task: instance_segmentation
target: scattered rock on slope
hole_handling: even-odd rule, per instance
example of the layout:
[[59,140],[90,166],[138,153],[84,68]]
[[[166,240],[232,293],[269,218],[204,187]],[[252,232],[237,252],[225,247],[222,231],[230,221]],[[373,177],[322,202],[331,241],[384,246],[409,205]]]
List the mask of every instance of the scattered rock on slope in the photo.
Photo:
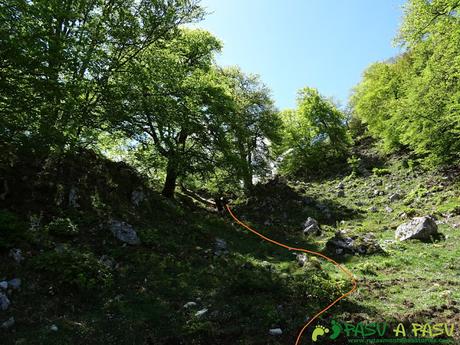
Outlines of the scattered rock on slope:
[[17,278],[11,279],[13,280],[8,281],[8,287],[12,288],[14,290],[19,290],[21,287],[21,279]]
[[275,336],[282,335],[283,332],[282,331],[280,328],[272,328],[274,329],[270,329],[269,332],[270,335]]
[[134,206],[138,207],[143,201],[145,197],[144,194],[143,190],[140,188],[138,188],[134,190],[131,195],[131,201]]
[[9,319],[4,322],[0,325],[0,328],[4,329],[8,329],[14,326],[15,322],[15,321],[14,317],[10,317]]
[[186,303],[185,303],[183,307],[184,308],[186,309],[191,308],[196,306],[198,304],[195,302],[191,301]]
[[2,293],[0,293],[0,310],[4,311],[8,309],[10,304],[10,301],[6,295]]
[[20,249],[15,248],[11,249],[9,253],[9,257],[13,258],[13,260],[17,263],[21,263],[24,259],[21,249]]
[[319,235],[321,234],[321,230],[319,226],[317,221],[314,218],[308,217],[303,226],[304,227],[303,232],[304,235]]
[[73,208],[78,208],[79,206],[78,200],[79,198],[79,191],[77,187],[73,186],[72,186],[69,192],[68,197],[68,205]]
[[205,315],[208,311],[208,309],[206,308],[203,309],[198,311],[195,314],[196,317],[201,317]]
[[395,193],[389,196],[389,200],[390,202],[394,202],[401,199],[402,197],[399,193]]
[[329,239],[326,244],[326,248],[331,252],[337,255],[349,254],[353,255],[358,254],[371,254],[384,251],[378,243],[373,233],[369,233],[363,236],[346,236],[344,232],[338,231],[333,238]]
[[438,228],[436,223],[432,216],[424,216],[422,217],[416,217],[406,223],[399,225],[395,232],[395,236],[397,240],[402,241],[411,239],[428,240],[431,236],[439,234],[437,233]]
[[226,241],[225,240],[220,238],[216,238],[214,255],[215,254],[217,256],[228,254],[227,245]]
[[139,239],[137,234],[133,227],[129,224],[121,221],[113,220],[109,223],[109,228],[116,238],[123,242],[133,245],[137,245],[140,244],[140,239]]
[[298,265],[301,267],[303,267],[306,263],[308,260],[307,256],[304,254],[298,254],[296,257]]

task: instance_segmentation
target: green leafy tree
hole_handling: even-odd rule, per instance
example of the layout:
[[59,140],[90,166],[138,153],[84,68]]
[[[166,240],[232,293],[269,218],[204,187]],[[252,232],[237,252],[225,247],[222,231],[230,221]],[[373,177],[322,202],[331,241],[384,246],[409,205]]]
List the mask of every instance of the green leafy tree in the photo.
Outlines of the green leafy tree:
[[297,108],[283,111],[281,115],[283,122],[282,134],[283,138],[282,144],[277,149],[280,159],[280,170],[287,174],[302,175],[315,174],[326,168],[327,161],[342,158],[347,154],[349,142],[346,126],[346,116],[335,106],[332,101],[319,94],[316,89],[307,87],[299,90],[297,101]]
[[215,53],[220,50],[221,43],[207,31],[183,29],[175,39],[161,42],[153,46],[128,66],[128,72],[122,75],[110,85],[107,91],[108,105],[108,114],[114,124],[136,142],[151,148],[154,153],[163,157],[166,162],[166,175],[162,193],[167,197],[173,197],[178,179],[190,174],[205,174],[213,169],[216,149],[225,145],[225,135],[223,125],[223,114],[227,113],[230,102],[226,87],[219,81],[219,73],[213,66],[213,58]]
[[400,139],[401,130],[400,125],[395,119],[395,115],[399,108],[399,103],[403,96],[404,90],[402,71],[403,57],[394,62],[381,62],[373,64],[364,72],[362,82],[354,88],[350,103],[353,108],[354,115],[363,121],[368,127],[369,131],[373,136],[381,138],[384,150],[390,152],[402,146]]
[[179,25],[200,18],[203,12],[194,0],[148,0],[144,1],[126,0],[43,0],[37,1],[11,0],[2,2],[0,9],[0,133],[9,140],[30,139],[35,143],[50,145],[63,149],[67,144],[87,141],[93,131],[102,125],[101,96],[108,82],[116,75],[124,71],[126,64],[155,42],[174,35]]
[[374,64],[365,73],[361,82],[355,89],[351,102],[355,115],[366,123],[371,134],[380,139],[386,152],[394,152],[402,148],[408,148],[428,166],[437,166],[441,164],[458,162],[460,158],[460,46],[456,43],[460,41],[460,1],[446,0],[409,0],[405,7],[405,17],[397,40],[406,50],[402,55],[388,62]]
[[230,67],[222,71],[224,77],[229,86],[233,106],[230,116],[227,120],[231,130],[230,135],[234,150],[234,154],[239,164],[233,164],[234,170],[229,169],[235,177],[240,178],[243,182],[244,188],[247,192],[252,190],[254,177],[260,178],[266,176],[270,171],[270,145],[280,142],[280,134],[279,130],[281,123],[270,94],[270,90],[262,83],[257,75],[245,75],[238,67]]

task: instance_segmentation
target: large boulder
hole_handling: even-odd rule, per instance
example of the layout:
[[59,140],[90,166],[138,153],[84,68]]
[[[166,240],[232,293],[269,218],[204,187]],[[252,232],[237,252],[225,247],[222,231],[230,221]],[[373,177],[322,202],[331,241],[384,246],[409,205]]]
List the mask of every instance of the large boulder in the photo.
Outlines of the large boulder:
[[436,235],[439,233],[437,232],[438,228],[437,225],[433,217],[429,216],[424,216],[422,217],[416,217],[409,221],[398,226],[395,233],[395,238],[400,241],[412,239],[427,240],[431,237]]
[[109,228],[116,238],[123,242],[127,243],[131,245],[136,245],[140,244],[140,239],[139,239],[137,234],[132,225],[129,224],[125,222],[114,220],[112,220],[109,224]]
[[308,217],[304,224],[303,225],[304,229],[303,230],[304,235],[319,235],[321,234],[321,230],[319,226],[317,221],[314,218]]

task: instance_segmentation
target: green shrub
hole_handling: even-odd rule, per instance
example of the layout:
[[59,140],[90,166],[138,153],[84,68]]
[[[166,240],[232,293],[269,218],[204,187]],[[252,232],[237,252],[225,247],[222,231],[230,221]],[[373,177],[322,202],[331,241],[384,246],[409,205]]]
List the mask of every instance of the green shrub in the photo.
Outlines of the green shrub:
[[50,234],[58,236],[69,237],[70,237],[74,236],[78,234],[78,227],[68,218],[57,218],[48,224],[46,227]]
[[0,210],[0,248],[7,248],[12,246],[19,241],[25,239],[26,237],[27,224],[19,219],[16,215],[6,210]]
[[423,197],[428,194],[429,191],[424,187],[423,187],[420,185],[417,186],[417,187],[412,190],[411,191],[404,199],[403,202],[405,205],[409,205],[413,203],[415,201]]
[[83,292],[88,292],[102,289],[111,285],[112,281],[112,276],[108,268],[103,264],[91,253],[84,253],[75,250],[67,249],[60,252],[56,251],[46,252],[33,259],[32,265],[39,271],[50,276],[57,285],[63,287],[71,287]]
[[454,198],[449,198],[449,200],[446,196],[445,199],[442,204],[441,204],[437,207],[437,211],[440,213],[451,213],[455,215],[459,215],[460,213],[460,197]]
[[391,174],[390,170],[385,168],[380,168],[374,167],[372,170],[373,174],[377,176],[382,176],[386,175]]
[[353,155],[347,159],[347,162],[352,171],[353,174],[357,174],[360,164],[361,160],[360,158],[355,156],[356,155]]
[[413,208],[407,207],[405,207],[401,210],[404,214],[405,212],[407,216],[411,218],[412,217],[413,217],[417,215],[417,210]]

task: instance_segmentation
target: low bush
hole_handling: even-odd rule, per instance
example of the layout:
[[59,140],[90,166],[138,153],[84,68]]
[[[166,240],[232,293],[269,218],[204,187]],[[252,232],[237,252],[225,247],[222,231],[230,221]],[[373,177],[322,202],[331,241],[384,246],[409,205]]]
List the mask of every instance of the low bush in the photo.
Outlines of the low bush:
[[75,236],[79,233],[78,228],[69,218],[58,218],[50,222],[46,227],[46,228],[52,236],[53,235],[66,237],[70,237]]
[[91,253],[83,253],[79,251],[71,249],[66,249],[61,251],[50,251],[42,254],[33,259],[32,265],[38,270],[51,277],[57,286],[75,288],[82,292],[87,292],[96,291],[108,287],[112,284],[112,275],[107,267],[103,264]]

